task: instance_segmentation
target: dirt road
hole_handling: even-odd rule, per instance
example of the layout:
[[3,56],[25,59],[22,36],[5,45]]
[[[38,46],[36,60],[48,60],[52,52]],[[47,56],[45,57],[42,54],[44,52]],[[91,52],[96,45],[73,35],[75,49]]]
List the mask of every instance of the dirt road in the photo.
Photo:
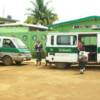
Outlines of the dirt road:
[[84,75],[80,75],[79,73],[79,69],[78,68],[60,69],[51,68],[42,66],[40,67],[35,66],[33,63],[27,63],[29,64],[24,64],[21,66],[15,66],[17,65],[10,66],[6,66],[0,65],[0,100],[100,100],[100,67],[98,68],[88,68]]

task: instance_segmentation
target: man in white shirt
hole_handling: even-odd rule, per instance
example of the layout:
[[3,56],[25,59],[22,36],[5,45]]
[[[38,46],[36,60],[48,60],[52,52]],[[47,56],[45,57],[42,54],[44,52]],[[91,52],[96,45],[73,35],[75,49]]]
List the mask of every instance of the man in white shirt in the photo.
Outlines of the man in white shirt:
[[79,54],[79,62],[80,70],[80,74],[83,74],[85,70],[86,65],[88,61],[88,52],[82,51],[80,51]]

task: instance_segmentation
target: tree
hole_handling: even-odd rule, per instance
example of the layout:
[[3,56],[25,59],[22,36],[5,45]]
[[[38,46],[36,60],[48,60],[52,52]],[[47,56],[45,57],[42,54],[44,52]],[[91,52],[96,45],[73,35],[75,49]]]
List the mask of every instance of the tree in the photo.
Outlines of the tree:
[[36,0],[36,2],[31,1],[31,2],[33,6],[33,8],[29,8],[28,11],[30,12],[29,16],[28,16],[26,21],[25,22],[27,23],[36,24],[49,25],[53,23],[54,21],[58,19],[58,17],[56,13],[54,13],[52,8],[50,8],[52,9],[48,8],[48,4],[51,2],[49,1],[45,3],[44,4],[44,0]]

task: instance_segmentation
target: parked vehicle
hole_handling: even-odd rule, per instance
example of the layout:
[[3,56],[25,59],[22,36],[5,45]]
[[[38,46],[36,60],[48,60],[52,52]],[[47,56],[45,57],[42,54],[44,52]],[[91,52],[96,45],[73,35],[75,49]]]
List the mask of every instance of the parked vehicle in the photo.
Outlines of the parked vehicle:
[[5,65],[9,65],[13,64],[14,61],[16,64],[20,64],[24,61],[30,60],[32,57],[30,52],[25,45],[20,39],[13,37],[0,36],[0,59]]
[[100,63],[100,33],[98,32],[75,32],[71,33],[48,33],[47,38],[46,46],[47,54],[48,54],[46,58],[46,62],[49,63],[55,63],[57,66],[60,65],[64,66],[69,65],[73,63],[77,63],[78,61],[79,55],[79,51],[77,45],[78,39],[81,39],[84,44],[85,49],[85,52],[89,53],[88,54],[88,62],[91,62]]

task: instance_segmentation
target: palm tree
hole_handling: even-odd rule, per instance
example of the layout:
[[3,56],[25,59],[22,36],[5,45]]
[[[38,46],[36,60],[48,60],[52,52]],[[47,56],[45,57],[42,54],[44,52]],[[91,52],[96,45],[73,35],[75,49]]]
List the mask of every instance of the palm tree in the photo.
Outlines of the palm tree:
[[49,25],[53,23],[54,21],[58,19],[58,18],[57,14],[53,12],[53,9],[49,9],[48,6],[48,5],[50,2],[51,1],[44,3],[44,0],[36,0],[36,2],[31,1],[31,2],[33,6],[33,8],[29,8],[28,11],[30,11],[29,17],[28,15],[26,22],[29,23],[33,24],[31,23],[36,24]]

